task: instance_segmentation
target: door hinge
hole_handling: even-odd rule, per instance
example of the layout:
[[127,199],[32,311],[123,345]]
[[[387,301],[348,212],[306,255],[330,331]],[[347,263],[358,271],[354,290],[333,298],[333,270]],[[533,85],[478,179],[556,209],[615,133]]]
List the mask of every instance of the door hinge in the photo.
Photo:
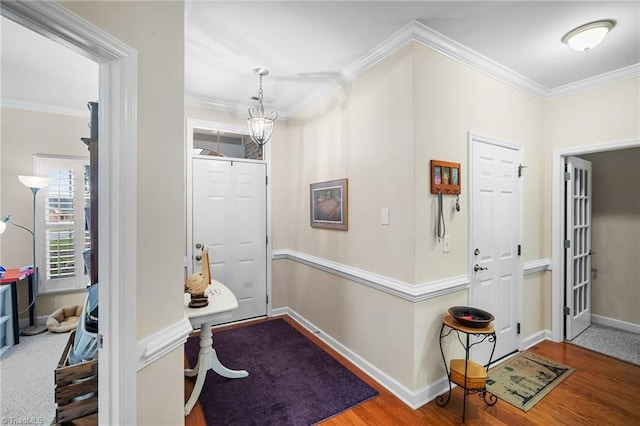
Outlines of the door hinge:
[[268,176],[265,176],[265,182],[266,180],[265,184],[268,185]]
[[269,302],[269,297],[267,293],[266,298],[266,303],[268,306]]
[[266,245],[270,244],[269,243],[269,238],[267,234],[266,239]]
[[519,321],[517,324],[517,334],[521,334],[521,324]]
[[518,256],[521,256],[522,250],[522,246],[519,244],[517,248],[517,252]]
[[565,172],[564,175],[564,180],[567,181],[571,180],[571,173],[569,172]]
[[525,166],[521,164],[518,167],[518,177],[522,177],[523,173],[523,169],[528,167],[526,166]]
[[102,334],[98,334],[98,348],[102,349],[103,347],[103,336]]
[[564,248],[566,249],[571,247],[571,241],[569,240],[564,240]]
[[564,315],[569,316],[571,313],[570,307],[569,306],[565,306],[564,309]]

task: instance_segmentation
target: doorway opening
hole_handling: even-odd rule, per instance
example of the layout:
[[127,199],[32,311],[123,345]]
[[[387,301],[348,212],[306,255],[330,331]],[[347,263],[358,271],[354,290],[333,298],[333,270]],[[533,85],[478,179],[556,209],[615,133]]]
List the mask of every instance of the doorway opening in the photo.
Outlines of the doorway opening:
[[[566,221],[567,209],[565,203],[564,165],[569,157],[595,158],[591,154],[608,153],[640,147],[640,139],[609,142],[586,146],[557,150],[553,151],[552,192],[552,287],[552,339],[559,342],[568,338],[565,332],[567,328],[567,312],[565,308],[565,296],[566,292],[565,281],[568,267],[565,263],[565,250]],[[609,191],[625,191],[632,188],[634,184],[629,182],[616,187],[611,187]],[[608,250],[604,247],[600,248],[594,246],[595,253],[594,258],[603,250]],[[601,179],[596,170],[592,179],[597,180]],[[596,193],[593,202],[598,203]],[[593,278],[593,271],[589,270],[590,277]],[[592,317],[598,319],[598,313]]]

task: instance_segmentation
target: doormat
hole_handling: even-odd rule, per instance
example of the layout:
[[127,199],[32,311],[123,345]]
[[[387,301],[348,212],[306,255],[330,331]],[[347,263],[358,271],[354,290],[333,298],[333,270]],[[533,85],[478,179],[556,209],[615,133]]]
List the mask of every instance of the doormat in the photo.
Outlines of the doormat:
[[525,351],[513,358],[491,369],[486,380],[486,389],[499,398],[517,407],[526,412],[541,400],[554,388],[576,370],[574,368],[560,364],[530,352]]
[[[361,380],[344,366],[282,319],[278,319],[214,333],[214,347],[222,364],[230,369],[246,369],[250,376],[239,379],[223,378],[210,370],[207,375],[199,400],[204,413],[207,425],[311,425],[336,415],[376,396],[378,392]],[[195,366],[199,349],[199,337],[190,337],[185,346],[186,355],[190,366]]]

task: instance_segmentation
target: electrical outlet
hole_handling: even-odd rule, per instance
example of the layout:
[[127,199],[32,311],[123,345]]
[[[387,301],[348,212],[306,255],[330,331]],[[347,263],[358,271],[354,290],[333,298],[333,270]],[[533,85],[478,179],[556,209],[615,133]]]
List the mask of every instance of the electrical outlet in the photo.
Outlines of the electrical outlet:
[[443,253],[449,253],[451,250],[451,244],[450,237],[449,235],[445,235],[443,239]]

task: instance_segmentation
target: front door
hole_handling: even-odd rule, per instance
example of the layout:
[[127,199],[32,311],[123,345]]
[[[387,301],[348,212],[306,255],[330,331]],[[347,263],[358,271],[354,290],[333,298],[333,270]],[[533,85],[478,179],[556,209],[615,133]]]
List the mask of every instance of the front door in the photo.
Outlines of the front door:
[[[470,148],[472,152],[471,189],[472,193],[471,214],[471,277],[470,300],[471,306],[488,311],[495,316],[494,324],[497,339],[493,361],[518,350],[519,286],[522,275],[522,268],[519,256],[520,215],[520,191],[519,174],[522,154],[520,147],[495,142],[486,138],[472,136]],[[474,357],[487,349],[479,349],[486,345],[479,345]],[[489,354],[476,360],[486,363]]]
[[192,252],[193,272],[200,272],[202,268],[201,261],[196,256],[200,251],[194,246],[199,243],[208,245],[209,251],[210,268],[212,279],[222,282],[234,293],[238,300],[239,306],[233,313],[232,322],[266,315],[267,299],[267,291],[266,280],[267,276],[266,207],[266,167],[265,163],[222,160],[210,158],[192,158],[192,241],[194,245]]
[[566,200],[565,257],[565,338],[571,340],[591,325],[591,177],[591,162],[574,157],[568,157],[565,164]]

